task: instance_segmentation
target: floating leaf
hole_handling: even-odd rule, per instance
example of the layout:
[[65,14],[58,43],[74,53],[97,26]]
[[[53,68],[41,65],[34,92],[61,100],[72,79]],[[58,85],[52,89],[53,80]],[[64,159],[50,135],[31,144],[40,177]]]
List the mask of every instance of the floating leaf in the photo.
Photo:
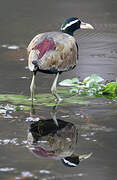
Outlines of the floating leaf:
[[67,79],[62,81],[58,84],[61,86],[74,86],[71,79]]
[[72,84],[78,84],[79,83],[79,79],[77,78],[72,78]]
[[71,78],[73,79],[68,79],[64,80],[59,83],[60,86],[73,86],[77,85],[79,81],[78,78]]
[[84,84],[86,84],[90,81],[94,81],[99,83],[100,82],[104,81],[105,80],[101,77],[95,74],[91,74],[93,75],[86,77],[83,81]]
[[95,74],[93,74],[89,77],[99,83],[100,82],[104,81],[105,80],[101,77]]

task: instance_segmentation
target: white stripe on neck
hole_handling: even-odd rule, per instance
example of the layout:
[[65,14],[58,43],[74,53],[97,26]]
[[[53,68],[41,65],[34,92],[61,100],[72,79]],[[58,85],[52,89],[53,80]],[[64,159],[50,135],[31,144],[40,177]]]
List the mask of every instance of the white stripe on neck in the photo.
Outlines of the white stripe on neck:
[[72,21],[64,26],[63,29],[61,26],[61,30],[65,30],[66,28],[71,26],[71,25],[76,23],[77,21],[78,23],[78,19],[73,21]]
[[77,165],[69,161],[64,158],[65,159],[63,159],[65,163],[71,166],[72,166],[76,167]]

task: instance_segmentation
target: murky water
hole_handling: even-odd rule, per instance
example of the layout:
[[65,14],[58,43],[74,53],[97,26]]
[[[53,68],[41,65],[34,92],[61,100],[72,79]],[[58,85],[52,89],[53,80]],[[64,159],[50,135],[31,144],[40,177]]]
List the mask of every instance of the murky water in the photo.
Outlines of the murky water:
[[[97,179],[109,180],[117,178],[117,173],[116,169],[117,165],[116,157],[117,151],[117,121],[117,103],[104,99],[99,98],[95,99],[90,99],[90,105],[81,105],[77,104],[65,106],[58,106],[57,111],[57,117],[64,125],[61,129],[53,133],[48,131],[49,137],[54,136],[54,137],[47,146],[44,143],[48,140],[41,134],[38,140],[42,142],[42,146],[38,148],[38,154],[32,153],[28,140],[29,140],[28,134],[31,130],[30,111],[25,111],[13,112],[6,114],[6,111],[0,112],[0,180],[27,179],[36,179],[49,180],[54,179],[58,180],[63,179],[70,179],[74,180],[79,179],[92,179],[99,180]],[[117,12],[116,14],[117,4],[116,0],[111,1],[107,0],[92,0],[88,1],[72,0],[58,0],[60,1],[51,0],[50,2],[38,0],[28,0],[20,1],[16,0],[6,1],[8,0],[0,1],[0,74],[0,94],[20,94],[29,95],[29,89],[31,78],[31,74],[27,68],[27,59],[26,48],[31,39],[39,32],[54,30],[58,29],[66,17],[77,16],[81,17],[82,20],[91,24],[95,27],[95,31],[77,31],[75,35],[79,45],[79,66],[72,71],[62,74],[59,80],[67,78],[71,78],[75,76],[81,79],[91,74],[95,73],[101,76],[106,80],[115,80],[117,76]],[[42,93],[49,92],[53,78],[53,75],[49,75],[38,73],[36,81],[38,93]],[[71,168],[65,165],[61,160],[66,153],[68,157],[74,154],[88,154],[92,152],[93,153],[91,157],[79,163],[79,165]],[[35,120],[50,120],[51,118],[52,107],[41,106],[36,108]],[[49,154],[43,150],[44,147],[48,148]],[[7,98],[6,101],[1,108],[7,105]],[[52,142],[57,142],[54,146]],[[36,146],[33,145],[33,151]],[[78,137],[75,136],[78,132]]]

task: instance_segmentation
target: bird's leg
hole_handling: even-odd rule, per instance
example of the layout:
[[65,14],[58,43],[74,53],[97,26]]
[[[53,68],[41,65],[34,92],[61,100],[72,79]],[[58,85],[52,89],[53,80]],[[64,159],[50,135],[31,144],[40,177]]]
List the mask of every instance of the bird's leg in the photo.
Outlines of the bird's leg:
[[56,117],[58,105],[59,105],[59,102],[57,102],[55,106],[53,106],[51,113],[52,118],[53,120],[57,127],[58,126],[59,128],[59,125]]
[[61,98],[56,92],[57,81],[59,76],[59,73],[57,73],[57,74],[52,85],[51,90],[52,94],[57,98],[58,102],[61,102],[63,100]]
[[30,87],[31,96],[32,104],[33,104],[34,93],[35,83],[36,72],[33,72],[33,75]]
[[57,111],[56,113],[57,108],[57,105],[55,105],[52,110],[51,115],[53,120],[57,127],[58,125],[59,127],[58,122],[56,116]]
[[33,104],[33,100],[30,108],[30,117],[33,117],[35,114],[35,109]]

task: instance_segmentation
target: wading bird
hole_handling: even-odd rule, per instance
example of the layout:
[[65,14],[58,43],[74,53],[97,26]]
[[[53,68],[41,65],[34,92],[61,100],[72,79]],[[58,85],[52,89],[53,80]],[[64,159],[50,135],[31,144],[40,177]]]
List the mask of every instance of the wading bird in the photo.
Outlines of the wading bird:
[[79,18],[74,17],[66,20],[65,21],[62,25],[59,32],[47,32],[36,35],[32,40],[29,45],[27,49],[29,54],[28,63],[29,70],[33,72],[33,74],[32,81],[30,86],[31,96],[32,101],[33,103],[34,93],[34,84],[37,71],[50,74],[56,74],[56,76],[52,86],[51,89],[52,94],[56,97],[59,102],[62,100],[61,98],[56,92],[57,81],[60,73],[71,70],[76,66],[78,58],[78,46],[76,41],[74,37],[73,36],[74,31],[78,29],[93,29],[93,26],[87,23],[82,22]]

